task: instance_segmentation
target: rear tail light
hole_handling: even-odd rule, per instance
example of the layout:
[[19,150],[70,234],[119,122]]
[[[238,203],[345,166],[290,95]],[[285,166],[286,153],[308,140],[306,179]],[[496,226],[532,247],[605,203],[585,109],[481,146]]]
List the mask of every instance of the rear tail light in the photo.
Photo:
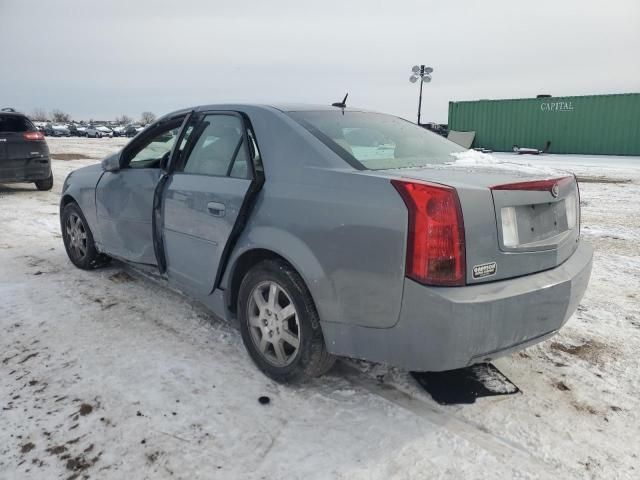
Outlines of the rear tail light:
[[24,132],[23,135],[23,139],[29,141],[39,141],[44,140],[44,135],[39,131],[31,131],[29,132]]
[[394,180],[390,181],[401,196],[408,209],[409,217],[409,226],[406,262],[406,276],[423,284],[443,286],[465,285],[465,243],[463,217],[457,192],[454,188],[442,185]]

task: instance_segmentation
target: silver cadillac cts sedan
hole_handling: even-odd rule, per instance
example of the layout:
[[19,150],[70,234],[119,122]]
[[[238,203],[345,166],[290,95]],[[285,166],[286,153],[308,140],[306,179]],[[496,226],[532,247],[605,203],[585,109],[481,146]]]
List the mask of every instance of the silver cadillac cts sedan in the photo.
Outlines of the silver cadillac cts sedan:
[[173,112],[154,122],[117,153],[92,166],[73,171],[64,182],[60,207],[63,240],[70,259],[78,268],[91,269],[105,265],[111,258],[156,267],[170,284],[204,304],[221,319],[238,319],[244,343],[253,361],[267,375],[279,381],[300,380],[325,373],[338,355],[380,362],[415,371],[438,371],[458,368],[517,351],[554,335],[574,312],[587,287],[592,265],[592,248],[580,239],[580,207],[578,186],[575,177],[491,160],[475,161],[479,153],[463,149],[441,137],[397,117],[355,109],[317,106],[210,105]]

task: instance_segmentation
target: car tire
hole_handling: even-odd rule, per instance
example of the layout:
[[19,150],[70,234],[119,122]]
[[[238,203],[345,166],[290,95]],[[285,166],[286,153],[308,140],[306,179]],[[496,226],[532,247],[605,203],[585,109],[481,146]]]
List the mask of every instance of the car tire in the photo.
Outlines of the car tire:
[[304,381],[324,374],[330,369],[335,361],[335,357],[328,352],[320,326],[319,317],[312,298],[300,275],[282,260],[265,260],[252,268],[245,276],[240,286],[238,298],[237,309],[243,341],[252,359],[259,369],[275,381],[286,383]]
[[45,179],[36,181],[34,182],[36,187],[39,191],[49,191],[52,189],[54,180],[53,178],[53,174],[51,173],[49,177]]
[[64,207],[61,214],[62,235],[65,249],[72,263],[77,267],[81,269],[90,270],[107,265],[110,261],[110,257],[100,253],[96,248],[92,233],[84,216],[79,206],[75,202],[70,202]]

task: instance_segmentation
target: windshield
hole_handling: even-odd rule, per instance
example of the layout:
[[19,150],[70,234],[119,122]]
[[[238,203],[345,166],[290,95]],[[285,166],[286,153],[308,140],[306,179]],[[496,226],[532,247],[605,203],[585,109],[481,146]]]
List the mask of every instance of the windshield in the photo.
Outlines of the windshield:
[[344,112],[338,110],[328,111],[288,112],[288,114],[354,167],[362,169],[386,169],[416,167],[434,164],[441,164],[452,161],[451,154],[464,151],[465,149],[442,137],[403,119],[389,115],[365,112]]

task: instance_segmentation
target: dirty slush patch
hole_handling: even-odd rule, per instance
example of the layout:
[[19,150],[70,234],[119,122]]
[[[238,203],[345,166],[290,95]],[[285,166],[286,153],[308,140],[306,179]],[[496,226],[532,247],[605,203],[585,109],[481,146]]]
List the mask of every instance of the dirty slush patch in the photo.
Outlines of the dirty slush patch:
[[[69,474],[63,478],[70,480],[87,477],[92,468],[98,464],[103,452],[96,450],[95,442],[90,441],[94,412],[101,407],[98,399],[87,401],[50,392],[47,371],[63,371],[74,366],[76,362],[53,357],[46,346],[41,346],[38,339],[25,339],[21,323],[13,323],[6,332],[14,338],[11,348],[0,362],[0,374],[9,387],[8,401],[2,403],[3,423],[8,423],[13,433],[9,436],[13,440],[0,448],[3,457],[12,459],[18,470],[37,478],[47,478],[44,474],[54,464],[58,464]],[[64,383],[71,384],[80,380],[79,374],[71,374]],[[0,461],[0,473],[9,466]],[[38,377],[34,376],[32,370],[38,370]],[[43,474],[35,474],[36,470],[42,470]],[[46,322],[40,322],[43,329]]]
[[605,344],[593,339],[591,339],[580,345],[568,345],[557,342],[553,342],[549,345],[552,350],[559,351],[579,358],[595,365],[602,363],[602,358],[611,353],[611,348]]

